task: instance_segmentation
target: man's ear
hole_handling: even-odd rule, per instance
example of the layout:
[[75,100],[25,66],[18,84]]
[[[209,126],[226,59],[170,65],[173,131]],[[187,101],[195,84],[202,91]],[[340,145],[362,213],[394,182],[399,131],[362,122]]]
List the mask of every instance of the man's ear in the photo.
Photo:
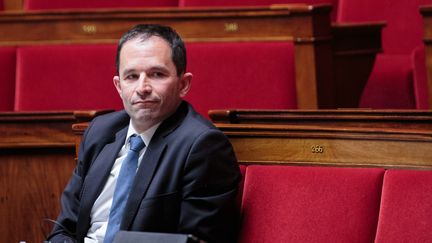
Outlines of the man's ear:
[[114,76],[113,79],[113,83],[118,93],[121,95],[121,90],[120,81],[120,77],[118,76]]
[[192,73],[186,72],[187,73],[183,74],[179,82],[179,95],[181,98],[185,97],[188,92],[189,91],[191,87],[192,77],[193,77]]

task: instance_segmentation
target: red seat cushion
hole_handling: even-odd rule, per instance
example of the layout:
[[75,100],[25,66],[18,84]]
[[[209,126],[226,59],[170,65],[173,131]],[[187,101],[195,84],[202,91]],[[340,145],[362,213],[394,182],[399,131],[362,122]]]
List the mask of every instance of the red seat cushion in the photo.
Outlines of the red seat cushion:
[[411,242],[430,242],[432,238],[432,171],[398,170],[387,170],[384,177],[382,198],[376,240],[377,243],[384,242],[382,243],[390,242],[394,243]]
[[66,110],[89,109],[118,109],[122,108],[122,102],[113,84],[113,77],[116,73],[115,68],[115,59],[116,45],[49,45],[43,46],[20,47],[17,51],[17,73],[15,110],[21,111],[26,110]]
[[0,47],[0,64],[1,68],[0,77],[0,111],[12,111],[14,108],[15,86],[16,52],[16,47]]
[[413,83],[413,75],[412,62],[409,55],[393,55],[379,54],[376,58],[374,67],[362,94],[359,106],[363,108],[386,109],[413,109],[416,107]]
[[77,9],[100,8],[123,8],[146,7],[159,7],[174,6],[178,6],[178,0],[155,0],[151,1],[133,0],[124,0],[120,1],[116,0],[54,0],[56,1],[48,0],[25,0],[24,3],[24,10],[36,10],[59,9]]
[[187,43],[188,61],[188,68],[193,74],[192,87],[186,99],[190,101],[201,114],[206,115],[209,109],[255,108],[280,109],[296,108],[296,97],[293,42],[227,42],[209,43]]
[[245,178],[242,209],[242,227],[240,237],[240,242],[344,242],[373,242],[375,236],[384,169],[314,167],[266,166],[248,166]]

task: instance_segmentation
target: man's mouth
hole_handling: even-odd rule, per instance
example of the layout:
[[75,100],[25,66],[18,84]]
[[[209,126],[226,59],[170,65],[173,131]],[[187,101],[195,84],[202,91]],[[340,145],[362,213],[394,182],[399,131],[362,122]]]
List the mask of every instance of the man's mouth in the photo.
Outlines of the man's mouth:
[[133,102],[133,105],[140,105],[145,106],[157,104],[158,102],[154,100],[139,100],[141,101],[137,101]]

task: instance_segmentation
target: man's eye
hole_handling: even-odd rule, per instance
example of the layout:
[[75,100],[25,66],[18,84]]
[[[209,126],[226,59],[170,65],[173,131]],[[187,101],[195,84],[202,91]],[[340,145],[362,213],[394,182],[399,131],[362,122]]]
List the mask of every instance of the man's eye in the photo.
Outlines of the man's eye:
[[151,77],[156,78],[160,78],[164,77],[164,74],[160,72],[155,72],[151,74]]
[[124,78],[127,80],[133,80],[138,79],[139,76],[134,74],[129,74],[131,75],[128,75]]

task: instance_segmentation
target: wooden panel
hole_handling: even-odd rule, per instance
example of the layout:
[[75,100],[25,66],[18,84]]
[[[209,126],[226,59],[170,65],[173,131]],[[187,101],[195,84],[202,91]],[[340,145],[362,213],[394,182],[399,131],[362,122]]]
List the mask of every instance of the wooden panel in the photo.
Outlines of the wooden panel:
[[423,17],[424,21],[424,41],[426,49],[426,61],[427,77],[428,83],[429,105],[432,109],[432,5],[429,6],[424,6],[420,8],[420,11]]
[[432,139],[432,112],[413,110],[370,110],[353,109],[349,110],[214,110],[209,113],[212,120],[230,139],[234,147],[239,160],[243,163],[280,163],[314,165],[361,166],[432,168],[432,150],[430,150]]
[[0,29],[3,34],[0,38],[0,45],[13,44],[64,43],[117,42],[120,36],[134,25],[141,23],[159,23],[173,26],[187,41],[224,40],[268,40],[293,39],[300,41],[328,40],[330,36],[330,22],[326,21],[331,9],[331,5],[321,5],[313,6],[300,4],[265,7],[221,8],[159,8],[133,9],[67,10],[49,11],[5,12],[0,15]]
[[45,237],[52,228],[53,224],[44,219],[53,219],[55,220],[60,210],[60,196],[70,176],[75,164],[74,159],[74,147],[62,148],[40,149],[34,150],[29,148],[2,150],[0,152],[0,184],[2,188],[0,195],[0,215],[2,215],[0,221],[1,231],[0,242],[18,242],[21,240],[28,242],[42,242]]
[[90,111],[86,112],[12,112],[0,113],[0,133],[2,138],[0,142],[0,183],[1,187],[0,196],[0,242],[18,242],[22,240],[29,242],[42,242],[50,231],[53,225],[48,219],[55,220],[60,209],[60,196],[68,180],[75,165],[75,138],[71,128],[73,123],[90,120],[95,116],[104,112]]
[[432,168],[432,152],[430,148],[432,144],[432,130],[417,130],[386,128],[376,128],[330,127],[312,125],[308,126],[290,125],[274,125],[268,124],[264,125],[252,124],[216,124],[229,137],[234,147],[237,157],[241,163],[277,164],[281,163],[288,164],[350,166],[406,167],[413,168]]
[[[388,110],[244,110],[222,111],[210,111],[210,116],[218,127],[228,136],[234,147],[237,157],[242,164],[284,164],[307,165],[352,166],[365,167],[403,168],[432,169],[432,112],[409,110],[402,111]],[[87,123],[74,124],[73,129],[79,143],[83,132],[88,125]]]
[[6,11],[10,11],[23,10],[23,0],[3,0],[4,10]]

